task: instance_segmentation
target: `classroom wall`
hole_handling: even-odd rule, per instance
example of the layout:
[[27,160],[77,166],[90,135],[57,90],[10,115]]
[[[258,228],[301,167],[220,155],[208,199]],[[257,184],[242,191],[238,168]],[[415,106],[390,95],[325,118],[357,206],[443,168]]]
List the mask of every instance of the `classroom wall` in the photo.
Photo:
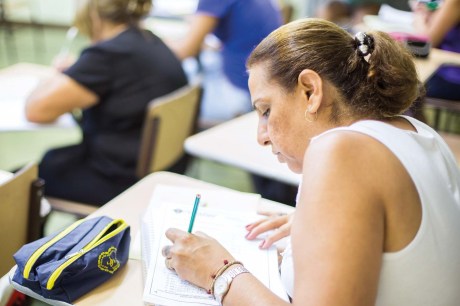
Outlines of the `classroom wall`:
[[314,17],[317,9],[323,2],[324,4],[324,0],[280,0],[278,1],[283,2],[291,4],[294,8],[293,19],[297,19],[307,17]]
[[[76,0],[5,0],[7,9],[8,19],[12,21],[29,23],[31,21],[44,24],[55,25],[68,26],[72,23],[74,11],[76,6]],[[313,15],[316,8],[321,2],[321,0],[279,0],[292,4],[294,8],[294,19]],[[162,2],[173,1],[179,1],[177,0],[157,0],[157,6],[161,6]],[[190,5],[191,0],[183,1],[181,2],[185,2]]]
[[76,5],[75,0],[5,0],[6,13],[8,20],[15,22],[30,23],[37,23],[51,25],[67,26],[71,25]]

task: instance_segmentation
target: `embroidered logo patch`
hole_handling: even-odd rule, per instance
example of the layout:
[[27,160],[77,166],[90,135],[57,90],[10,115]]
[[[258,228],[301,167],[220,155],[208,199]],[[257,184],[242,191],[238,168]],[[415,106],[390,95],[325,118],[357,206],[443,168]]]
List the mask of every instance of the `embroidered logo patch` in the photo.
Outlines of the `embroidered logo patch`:
[[105,252],[103,252],[99,255],[98,260],[98,266],[100,270],[111,273],[112,274],[120,267],[120,263],[116,257],[117,252],[116,248],[112,246]]

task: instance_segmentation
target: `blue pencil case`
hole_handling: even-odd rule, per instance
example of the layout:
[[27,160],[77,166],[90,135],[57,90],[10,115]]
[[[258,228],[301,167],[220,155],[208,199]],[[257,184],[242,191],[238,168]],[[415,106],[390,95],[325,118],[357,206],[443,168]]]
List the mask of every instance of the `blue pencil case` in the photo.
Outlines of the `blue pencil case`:
[[78,221],[56,235],[43,238],[25,245],[14,254],[16,265],[10,273],[10,282],[18,291],[53,305],[69,305],[78,298],[112,277],[128,260],[130,241],[130,227],[121,219],[114,220],[104,216]]

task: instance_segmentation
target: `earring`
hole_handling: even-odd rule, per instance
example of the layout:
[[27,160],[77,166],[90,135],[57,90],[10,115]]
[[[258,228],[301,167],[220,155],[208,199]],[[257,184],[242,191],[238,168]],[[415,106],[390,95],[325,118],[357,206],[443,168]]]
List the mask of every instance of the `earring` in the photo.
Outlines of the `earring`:
[[[310,114],[310,111],[312,106],[310,104],[309,107],[305,110],[304,117],[307,122],[311,123],[316,121],[318,116],[318,114],[316,111],[314,114]],[[313,119],[311,119],[312,117],[313,115]]]

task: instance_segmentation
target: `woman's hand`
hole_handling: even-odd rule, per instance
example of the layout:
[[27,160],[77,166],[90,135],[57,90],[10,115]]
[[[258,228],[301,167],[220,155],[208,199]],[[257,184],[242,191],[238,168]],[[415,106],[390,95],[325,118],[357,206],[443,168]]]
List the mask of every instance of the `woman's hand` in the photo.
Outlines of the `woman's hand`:
[[271,213],[268,218],[264,218],[246,226],[248,233],[245,237],[249,240],[252,240],[261,234],[271,230],[275,230],[268,235],[261,244],[259,247],[263,249],[268,248],[274,243],[285,237],[289,236],[294,215],[294,213],[288,214],[276,214]]
[[233,256],[216,240],[201,232],[191,234],[175,228],[171,228],[166,231],[166,237],[174,244],[163,247],[162,253],[166,258],[166,266],[171,269],[175,270],[179,277],[207,290],[209,290],[213,279],[213,276],[219,268],[223,266],[225,260],[229,262],[234,260]]
[[425,3],[420,3],[416,1],[411,1],[410,5],[414,14],[413,25],[416,32],[420,34],[427,35],[428,33],[430,19],[432,18],[433,12],[429,10],[427,8]]

